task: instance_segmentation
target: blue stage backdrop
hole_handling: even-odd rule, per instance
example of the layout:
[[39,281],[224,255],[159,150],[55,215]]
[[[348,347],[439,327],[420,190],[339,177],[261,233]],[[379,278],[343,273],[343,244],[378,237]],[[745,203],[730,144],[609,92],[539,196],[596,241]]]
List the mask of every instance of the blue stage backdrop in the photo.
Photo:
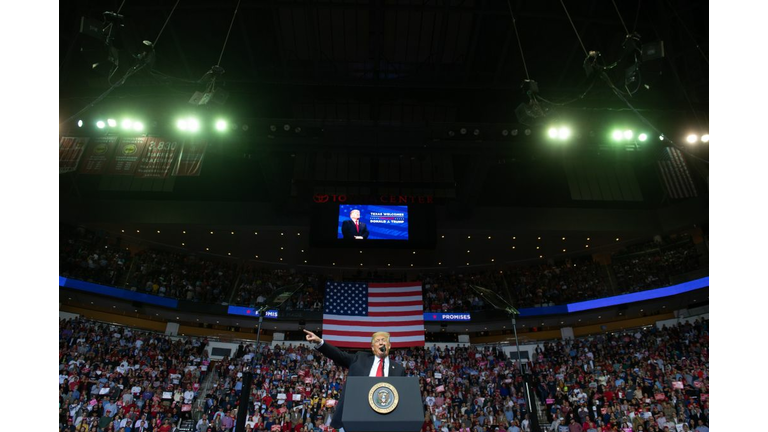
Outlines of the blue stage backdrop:
[[408,206],[361,205],[343,204],[339,206],[339,213],[337,227],[337,239],[343,239],[341,228],[343,222],[349,220],[350,211],[356,209],[360,211],[360,221],[366,224],[369,232],[368,240],[409,240],[408,221]]

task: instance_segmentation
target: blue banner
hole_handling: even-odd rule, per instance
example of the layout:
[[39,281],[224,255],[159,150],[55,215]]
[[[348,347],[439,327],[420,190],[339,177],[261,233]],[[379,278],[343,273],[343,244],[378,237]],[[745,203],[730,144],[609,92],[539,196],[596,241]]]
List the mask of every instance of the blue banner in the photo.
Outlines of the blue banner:
[[[228,306],[228,314],[249,316],[252,317],[259,317],[259,312],[257,308],[237,306]],[[278,310],[267,310],[264,316],[267,318],[278,318]]]
[[471,319],[470,313],[456,312],[433,312],[431,313],[424,313],[424,321],[470,321]]
[[119,298],[127,300],[153,304],[170,308],[178,309],[178,300],[159,296],[135,292],[129,290],[106,286],[63,277],[59,276],[59,286],[63,287],[88,292],[103,295]]

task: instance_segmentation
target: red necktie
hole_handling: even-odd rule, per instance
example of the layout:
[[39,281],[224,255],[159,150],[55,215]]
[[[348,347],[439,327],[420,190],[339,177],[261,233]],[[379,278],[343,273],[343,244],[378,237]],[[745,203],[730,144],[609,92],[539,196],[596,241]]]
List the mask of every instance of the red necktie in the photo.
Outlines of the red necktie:
[[379,363],[376,374],[377,377],[382,377],[384,376],[383,371],[384,363],[384,359],[379,359]]
[[358,234],[359,232],[359,223],[358,221],[354,222],[356,223],[356,227]]

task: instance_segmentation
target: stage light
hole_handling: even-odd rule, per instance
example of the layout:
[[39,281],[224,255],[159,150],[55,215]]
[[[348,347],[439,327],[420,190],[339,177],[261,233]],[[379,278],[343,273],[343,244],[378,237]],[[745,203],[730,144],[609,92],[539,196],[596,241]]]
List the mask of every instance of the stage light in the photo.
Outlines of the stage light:
[[624,139],[631,140],[633,137],[633,131],[631,130],[625,130],[623,133],[623,135]]
[[273,133],[274,132],[277,130],[277,127],[274,125],[270,125],[270,129]]
[[571,130],[567,127],[560,127],[558,131],[558,135],[559,139],[564,140],[568,139],[571,135]]
[[187,124],[188,128],[191,132],[195,132],[199,130],[200,129],[200,125],[198,120],[194,118],[190,118],[187,120]]
[[467,133],[467,129],[465,128],[461,128],[460,131],[461,134],[464,135]]
[[216,130],[221,131],[226,131],[228,127],[227,128],[227,123],[225,120],[221,120],[221,119],[216,121],[215,126]]
[[114,119],[108,119],[107,122],[108,126],[111,127],[116,127],[117,125],[117,121]]
[[690,144],[694,144],[698,140],[698,136],[694,134],[691,134],[686,137],[686,141]]
[[510,132],[512,136],[517,136],[518,134],[518,129],[512,129],[514,130],[510,130],[512,131]]
[[134,131],[142,131],[144,128],[144,126],[142,122],[136,121],[135,123],[134,121],[132,127]]
[[524,133],[525,133],[526,136],[530,136],[531,134],[531,129],[525,129]]
[[558,132],[557,128],[553,127],[552,127],[548,129],[548,136],[551,138],[557,138],[558,134]]
[[77,124],[79,128],[80,127],[83,127],[83,122],[82,120],[78,120]]
[[620,141],[623,139],[623,135],[622,131],[618,130],[614,130],[612,133],[612,137],[614,141]]
[[475,136],[479,136],[480,132],[480,130],[478,129],[474,129],[473,133]]
[[187,130],[188,128],[187,120],[183,119],[179,119],[176,124],[178,129],[179,129],[183,131]]
[[703,136],[702,134],[701,140],[702,142],[707,143],[709,142],[709,134],[704,134]]
[[98,120],[96,123],[97,128],[101,129],[105,128],[106,125],[104,121]]
[[502,135],[505,137],[509,135],[509,131],[505,129],[502,131]]
[[292,127],[288,124],[285,124],[283,127],[284,131],[289,131],[291,128]]
[[647,134],[643,133],[642,132],[639,136],[638,134],[638,140],[642,142],[644,142],[646,141],[648,137]]

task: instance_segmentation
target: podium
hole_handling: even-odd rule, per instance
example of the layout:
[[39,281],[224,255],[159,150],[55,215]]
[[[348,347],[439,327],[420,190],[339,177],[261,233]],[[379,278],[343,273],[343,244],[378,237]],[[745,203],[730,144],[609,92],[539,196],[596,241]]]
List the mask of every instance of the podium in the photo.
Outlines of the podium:
[[418,377],[366,377],[348,376],[345,385],[345,394],[342,420],[345,432],[419,432],[424,422],[424,413]]

